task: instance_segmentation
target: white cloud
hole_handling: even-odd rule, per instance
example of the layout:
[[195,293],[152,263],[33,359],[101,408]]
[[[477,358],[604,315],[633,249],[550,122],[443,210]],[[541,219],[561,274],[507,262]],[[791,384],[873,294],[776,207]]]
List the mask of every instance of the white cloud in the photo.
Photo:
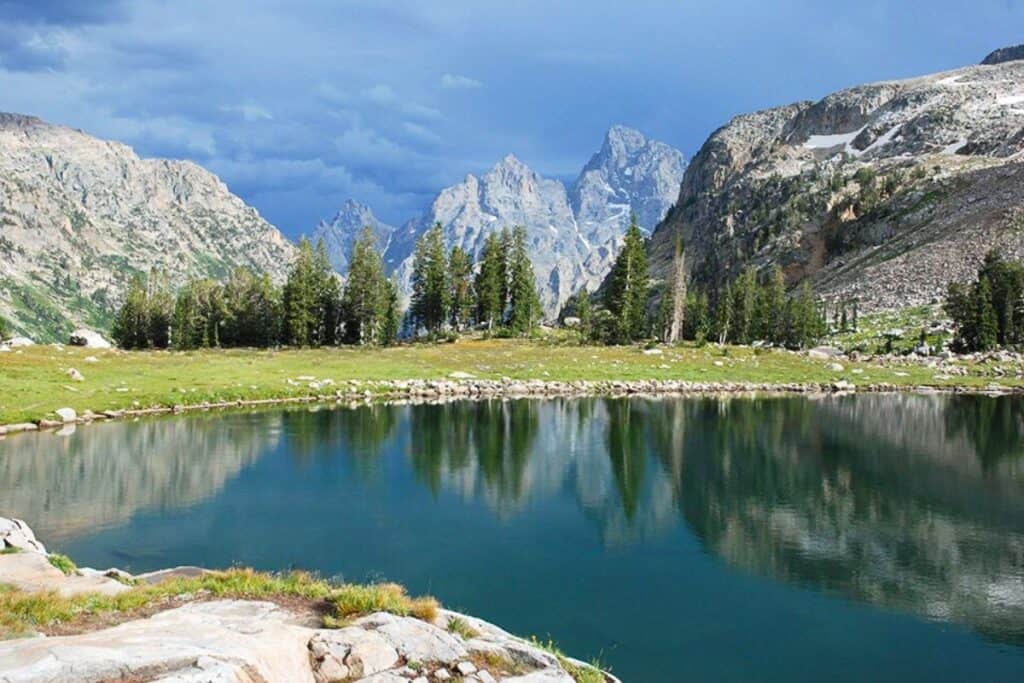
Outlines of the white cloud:
[[446,73],[441,77],[441,87],[445,89],[474,89],[482,87],[483,84],[478,80],[462,75]]
[[229,112],[239,114],[246,122],[267,121],[273,120],[273,115],[269,110],[261,105],[251,102],[246,102],[235,105],[227,105],[220,107],[221,111]]

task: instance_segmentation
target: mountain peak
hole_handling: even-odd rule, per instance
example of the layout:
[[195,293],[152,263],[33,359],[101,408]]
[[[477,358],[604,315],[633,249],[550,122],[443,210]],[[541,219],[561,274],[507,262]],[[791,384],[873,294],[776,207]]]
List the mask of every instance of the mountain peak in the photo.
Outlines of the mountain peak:
[[645,136],[638,130],[619,124],[615,124],[610,127],[605,136],[603,147],[610,150],[621,151],[631,153],[644,147],[648,142]]
[[983,65],[994,65],[1017,60],[1024,60],[1024,44],[1021,45],[1011,46],[998,49],[987,55],[981,63]]

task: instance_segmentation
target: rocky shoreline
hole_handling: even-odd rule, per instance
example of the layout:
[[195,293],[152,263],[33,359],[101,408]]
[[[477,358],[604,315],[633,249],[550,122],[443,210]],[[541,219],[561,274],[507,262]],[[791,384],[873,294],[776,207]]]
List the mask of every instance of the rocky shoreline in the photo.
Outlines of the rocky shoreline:
[[64,429],[70,426],[113,420],[204,411],[300,404],[331,404],[354,405],[369,402],[394,404],[417,403],[434,403],[465,400],[575,398],[594,397],[675,397],[717,395],[743,395],[828,394],[857,392],[878,393],[913,392],[917,393],[998,394],[1024,395],[1024,386],[1008,386],[994,383],[984,386],[952,385],[923,385],[913,386],[890,383],[855,384],[845,380],[822,383],[813,382],[775,383],[740,382],[705,382],[681,380],[637,380],[573,381],[451,378],[442,380],[349,380],[336,383],[330,380],[309,380],[310,389],[318,391],[308,395],[261,399],[247,399],[143,408],[78,412],[70,408],[61,408],[51,414],[56,416],[29,422],[0,425],[0,436],[30,431]]
[[[470,683],[541,683],[620,682],[614,676],[533,642],[512,635],[481,619],[443,609],[431,620],[382,612],[370,613],[333,629],[287,600],[226,599],[198,592],[167,599],[144,615],[130,614],[98,628],[71,629],[70,633],[46,633],[0,642],[0,680],[4,683],[100,683],[114,681],[181,683],[265,683],[279,681],[301,683],[430,683],[449,680]],[[61,556],[49,555],[25,522],[0,517],[0,583],[19,594],[39,595],[41,600],[91,596],[103,599],[209,570],[191,567],[133,576],[119,570],[100,571],[59,566]]]

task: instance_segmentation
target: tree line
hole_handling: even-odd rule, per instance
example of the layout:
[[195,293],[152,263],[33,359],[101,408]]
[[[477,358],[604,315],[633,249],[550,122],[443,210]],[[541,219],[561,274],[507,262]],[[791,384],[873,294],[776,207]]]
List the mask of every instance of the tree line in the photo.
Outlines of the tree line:
[[986,255],[974,281],[968,284],[952,283],[948,286],[944,309],[953,321],[956,333],[953,344],[957,350],[970,352],[991,350],[1000,347],[1018,347],[1024,344],[1024,262],[1006,259],[999,251],[993,250]]
[[773,267],[767,278],[761,279],[754,268],[748,267],[733,281],[706,291],[688,291],[683,243],[678,241],[666,284],[657,288],[651,286],[643,235],[634,217],[626,233],[623,247],[615,261],[605,288],[595,297],[584,289],[570,297],[560,316],[563,321],[570,320],[586,341],[619,344],[655,338],[668,343],[682,340],[742,344],[760,341],[792,348],[802,348],[815,344],[827,331],[825,312],[814,297],[809,284],[805,282],[792,297],[787,294],[783,272],[778,266]]
[[305,237],[299,241],[297,256],[282,287],[276,287],[267,274],[258,274],[246,267],[236,267],[223,282],[208,277],[188,280],[174,295],[164,274],[154,271],[146,278],[136,274],[131,283],[124,302],[116,315],[111,333],[118,345],[126,349],[165,348],[191,349],[213,347],[268,347],[284,344],[299,346],[319,346],[341,344],[391,344],[397,339],[400,323],[397,283],[388,279],[371,229],[365,228],[353,246],[349,279],[344,286],[331,266],[323,242],[314,247]]

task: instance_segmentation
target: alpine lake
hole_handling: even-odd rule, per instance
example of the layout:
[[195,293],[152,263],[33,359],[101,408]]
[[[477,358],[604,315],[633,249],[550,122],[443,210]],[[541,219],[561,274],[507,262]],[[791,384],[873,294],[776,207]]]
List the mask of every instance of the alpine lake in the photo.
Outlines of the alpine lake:
[[598,660],[626,682],[733,681],[1024,681],[1024,398],[1014,397],[890,394],[840,396],[502,400],[424,405],[369,405],[216,413],[98,424],[53,434],[25,434],[0,440],[0,511],[27,521],[50,550],[67,554],[82,566],[144,571],[185,564],[281,570],[300,568],[349,581],[393,580],[525,636],[551,639],[574,656]]

